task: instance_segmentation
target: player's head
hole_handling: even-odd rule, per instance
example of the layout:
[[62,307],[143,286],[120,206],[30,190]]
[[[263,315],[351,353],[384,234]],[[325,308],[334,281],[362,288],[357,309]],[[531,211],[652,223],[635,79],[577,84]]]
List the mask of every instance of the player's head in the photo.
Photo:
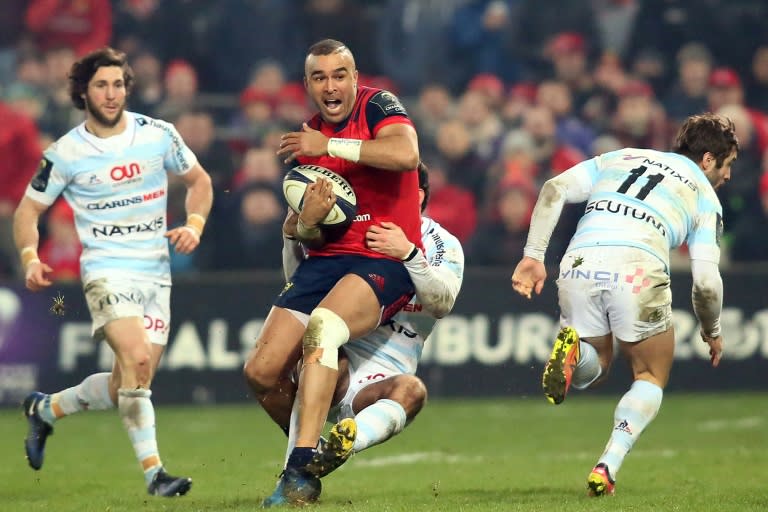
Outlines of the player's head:
[[730,168],[737,155],[739,148],[738,140],[736,136],[734,123],[727,117],[711,113],[689,116],[678,131],[673,147],[673,151],[689,158],[700,166],[714,188],[718,188],[730,179]]
[[430,194],[429,178],[428,173],[429,170],[425,163],[419,160],[418,169],[417,167],[419,184],[421,203],[421,211],[423,212],[427,206]]
[[305,62],[305,70],[304,83],[310,97],[317,107],[322,118],[328,123],[338,123],[344,120],[350,115],[356,98],[358,74],[353,55],[344,43],[331,39],[326,39],[313,44],[309,49]]
[[74,106],[81,110],[85,110],[90,118],[98,123],[108,127],[115,126],[120,120],[125,107],[127,97],[133,84],[134,74],[127,62],[125,54],[112,48],[106,47],[87,54],[72,65],[69,75],[69,94]]

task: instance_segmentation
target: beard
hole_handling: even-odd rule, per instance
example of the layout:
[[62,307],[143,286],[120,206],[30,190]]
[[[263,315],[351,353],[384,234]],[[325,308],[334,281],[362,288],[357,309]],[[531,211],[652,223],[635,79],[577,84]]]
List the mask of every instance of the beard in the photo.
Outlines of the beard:
[[86,111],[90,114],[95,121],[105,127],[112,128],[116,126],[121,120],[125,108],[125,104],[119,109],[113,119],[108,118],[97,108],[92,105],[87,95],[84,98]]

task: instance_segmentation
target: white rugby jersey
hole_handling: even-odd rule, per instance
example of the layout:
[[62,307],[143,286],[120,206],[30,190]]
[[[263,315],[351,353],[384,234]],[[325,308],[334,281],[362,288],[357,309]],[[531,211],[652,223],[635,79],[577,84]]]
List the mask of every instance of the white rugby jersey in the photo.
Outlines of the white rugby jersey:
[[430,295],[436,301],[442,300],[437,293],[430,293],[429,288],[441,289],[441,294],[449,294],[451,307],[458,293],[463,279],[464,261],[463,249],[458,239],[434,221],[422,216],[421,231],[426,261],[432,271],[428,278],[432,283],[426,281],[423,273],[419,274],[418,284],[414,278],[418,292],[392,319],[364,337],[353,340],[342,346],[342,350],[349,350],[366,355],[368,359],[381,359],[383,363],[396,369],[403,374],[414,374],[423,349],[424,343],[432,331],[437,320],[429,308]]
[[601,155],[577,165],[567,171],[577,182],[587,206],[568,249],[598,246],[632,246],[648,251],[669,265],[669,250],[687,242],[691,258],[719,263],[720,253],[719,243],[722,232],[722,208],[716,193],[701,169],[691,160],[679,154],[643,149],[627,148]]
[[195,155],[184,143],[173,124],[130,112],[123,112],[127,122],[124,133],[101,139],[87,132],[83,123],[74,128],[44,151],[40,167],[27,188],[26,196],[50,206],[61,193],[74,211],[76,228],[83,247],[80,263],[83,283],[118,271],[126,273],[151,275],[153,279],[167,283],[171,282],[168,246],[166,237],[167,171],[183,176],[198,162]]

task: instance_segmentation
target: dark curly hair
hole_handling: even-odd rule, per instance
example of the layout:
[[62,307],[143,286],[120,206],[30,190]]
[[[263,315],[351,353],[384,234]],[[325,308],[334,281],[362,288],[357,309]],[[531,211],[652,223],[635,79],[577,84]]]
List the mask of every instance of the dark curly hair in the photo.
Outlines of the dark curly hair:
[[698,115],[690,116],[679,129],[674,141],[673,152],[683,155],[698,163],[703,159],[705,153],[709,152],[714,155],[717,167],[721,167],[728,156],[734,151],[739,151],[739,143],[735,133],[735,126],[732,120],[724,116],[711,113],[706,113]]
[[127,62],[126,54],[110,47],[105,47],[94,51],[84,56],[73,64],[68,75],[70,99],[75,107],[80,110],[85,110],[85,101],[83,96],[87,91],[88,85],[90,81],[99,68],[113,66],[120,67],[123,71],[123,77],[127,94],[130,94],[134,80],[134,76],[133,71]]

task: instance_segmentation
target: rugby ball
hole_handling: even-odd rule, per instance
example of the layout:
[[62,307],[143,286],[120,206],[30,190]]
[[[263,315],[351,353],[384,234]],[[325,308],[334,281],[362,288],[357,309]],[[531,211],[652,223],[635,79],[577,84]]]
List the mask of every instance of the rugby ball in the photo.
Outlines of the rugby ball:
[[327,179],[332,183],[332,189],[336,197],[336,202],[332,209],[321,224],[330,227],[348,226],[356,216],[357,210],[356,195],[348,181],[338,174],[324,167],[313,165],[301,165],[293,168],[286,174],[283,180],[283,193],[288,204],[295,212],[301,212],[305,191],[308,184],[313,183],[320,177]]

